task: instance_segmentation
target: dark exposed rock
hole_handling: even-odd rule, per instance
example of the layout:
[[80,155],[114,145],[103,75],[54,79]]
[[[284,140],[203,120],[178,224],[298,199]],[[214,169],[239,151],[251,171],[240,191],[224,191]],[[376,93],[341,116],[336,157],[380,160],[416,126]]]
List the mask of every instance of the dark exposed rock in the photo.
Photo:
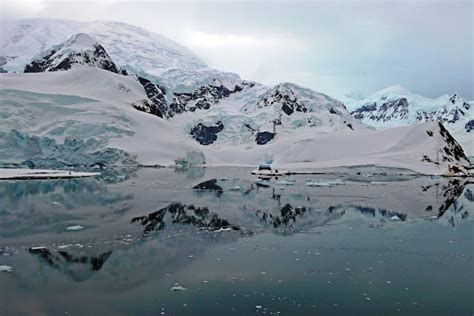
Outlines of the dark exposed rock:
[[223,99],[229,97],[231,94],[242,91],[245,87],[253,87],[255,83],[243,81],[237,85],[236,84],[232,90],[221,84],[216,83],[199,87],[191,93],[174,93],[174,97],[172,103],[169,105],[173,115],[189,111],[193,112],[200,109],[209,109],[212,105],[216,104]]
[[[52,50],[41,58],[33,61],[29,64],[25,66],[24,72],[27,73],[35,72],[56,71],[67,70],[71,69],[72,65],[75,64],[92,65],[99,68],[119,74],[121,70],[112,60],[101,44],[97,43],[93,45],[93,52],[85,51],[70,52],[66,57],[59,55],[61,56],[55,55],[58,50]],[[62,60],[57,64],[56,64],[58,60]]]
[[171,111],[167,104],[165,96],[166,92],[164,88],[158,85],[143,77],[137,76],[137,78],[141,85],[143,86],[147,96],[151,103],[147,103],[141,107],[136,109],[158,116],[162,118],[170,118],[172,115]]
[[56,52],[56,50],[51,50],[51,51],[40,59],[34,60],[29,64],[26,65],[24,71],[26,73],[35,73],[42,72],[46,71],[48,64],[52,62],[50,59]]
[[272,106],[275,104],[281,104],[281,108],[284,113],[289,116],[296,111],[299,112],[309,112],[305,105],[300,102],[299,101],[295,93],[291,90],[280,86],[273,90],[270,95],[268,95],[258,102],[257,105],[258,108],[262,108]]
[[282,105],[282,110],[285,114],[290,115],[295,111],[286,103]]
[[471,120],[467,122],[464,127],[466,132],[470,133],[473,129],[474,131],[474,120]]
[[207,126],[201,123],[197,124],[196,126],[191,129],[190,134],[194,139],[202,145],[208,145],[214,143],[217,139],[217,134],[223,130],[224,128],[224,124],[220,121],[219,121],[214,124],[215,125]]
[[256,135],[256,140],[255,140],[258,145],[263,145],[267,143],[273,139],[275,137],[276,133],[268,132],[269,131],[264,131],[262,132],[257,132]]
[[442,148],[444,152],[442,156],[443,160],[448,161],[452,161],[452,158],[458,162],[462,160],[469,161],[462,148],[443,125],[443,124],[439,122],[440,133],[446,143],[446,146]]

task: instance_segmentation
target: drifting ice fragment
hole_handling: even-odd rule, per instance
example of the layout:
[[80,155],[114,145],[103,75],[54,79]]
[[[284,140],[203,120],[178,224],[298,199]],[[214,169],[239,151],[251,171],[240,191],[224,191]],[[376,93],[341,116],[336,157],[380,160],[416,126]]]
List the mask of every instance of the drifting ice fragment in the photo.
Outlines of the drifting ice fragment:
[[276,183],[279,185],[293,185],[294,183],[294,181],[288,180],[283,180]]
[[67,230],[72,231],[76,231],[80,230],[84,228],[84,226],[78,225],[72,225],[74,226],[70,226],[66,228]]
[[8,273],[13,271],[13,267],[12,267],[8,265],[0,265],[0,272],[6,272]]
[[183,291],[187,290],[187,289],[180,285],[176,283],[175,286],[174,285],[171,289],[171,291]]

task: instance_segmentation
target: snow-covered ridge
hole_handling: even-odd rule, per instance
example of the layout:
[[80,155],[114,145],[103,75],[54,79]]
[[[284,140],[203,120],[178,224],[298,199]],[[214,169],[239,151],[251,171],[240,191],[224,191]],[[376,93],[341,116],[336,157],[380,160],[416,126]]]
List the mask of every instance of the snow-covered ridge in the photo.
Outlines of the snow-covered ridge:
[[133,73],[146,73],[159,79],[162,86],[165,81],[168,88],[189,91],[202,84],[207,84],[216,78],[227,80],[239,79],[238,75],[219,71],[210,68],[196,55],[181,45],[165,37],[126,23],[106,21],[83,22],[54,19],[39,19],[7,20],[2,21],[2,35],[0,39],[0,72],[22,72],[24,68],[31,60],[36,59],[45,51],[56,45],[65,42],[74,35],[80,33],[88,34],[102,45],[117,65]]
[[189,134],[200,143],[221,148],[237,146],[259,146],[293,137],[297,134],[310,134],[314,135],[338,132],[351,132],[367,128],[351,116],[342,103],[323,94],[289,83],[280,84],[274,87],[270,87],[251,82],[242,81],[240,85],[236,85],[232,91],[220,86],[207,86],[199,89],[190,94],[178,95],[171,107],[180,106],[188,111],[175,111],[182,114],[173,117],[171,122],[178,126],[182,126],[184,132]]
[[444,95],[435,99],[427,98],[413,93],[403,86],[398,85],[383,89],[361,100],[345,103],[354,117],[369,125],[379,128],[385,128],[415,124],[415,123],[425,121],[435,120],[443,123],[450,132],[463,146],[469,155],[474,155],[474,145],[472,139],[472,131],[474,124],[474,104],[456,94],[448,95]]
[[112,60],[101,44],[87,34],[83,33],[79,33],[74,35],[64,43],[55,46],[46,52],[39,58],[34,60],[29,64],[25,66],[24,72],[39,72],[52,71],[67,70],[78,65],[85,65],[104,69],[116,73],[122,72]]
[[[0,163],[21,163],[38,167],[63,166],[101,166],[105,164],[132,165],[170,165],[177,160],[192,164],[225,165],[254,165],[263,161],[273,160],[276,164],[293,168],[322,168],[373,164],[379,166],[403,168],[426,174],[465,174],[469,164],[462,149],[443,126],[433,122],[406,127],[377,131],[369,128],[351,115],[342,103],[324,94],[290,83],[282,83],[273,87],[245,81],[191,63],[181,68],[169,61],[174,67],[144,76],[128,75],[118,67],[128,65],[117,61],[102,43],[105,37],[80,33],[49,50],[31,63],[38,71],[32,74],[2,74],[0,93],[1,118],[5,118],[5,124],[0,124]],[[406,89],[395,87],[372,96],[373,102],[353,111],[353,115],[375,111],[382,111],[384,122],[410,120],[409,98]],[[110,46],[112,51],[124,43],[119,38],[133,43],[142,36],[138,30],[118,24],[115,30],[108,29],[109,35],[120,44]],[[168,72],[186,84],[186,92],[175,91],[176,82],[165,80]],[[132,45],[141,57],[144,47]],[[195,74],[203,74],[202,78],[195,82]],[[445,100],[454,104],[458,102],[456,98]],[[192,87],[186,83],[189,78],[196,86]],[[154,63],[168,62],[165,58]]]

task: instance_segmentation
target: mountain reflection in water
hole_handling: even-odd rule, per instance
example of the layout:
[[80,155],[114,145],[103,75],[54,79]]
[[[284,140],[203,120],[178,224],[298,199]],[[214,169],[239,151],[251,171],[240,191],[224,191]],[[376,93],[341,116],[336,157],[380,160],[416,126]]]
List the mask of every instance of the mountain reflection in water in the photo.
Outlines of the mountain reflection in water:
[[[13,267],[13,273],[0,273],[0,290],[8,301],[15,302],[34,297],[42,301],[49,301],[64,291],[91,302],[90,307],[65,299],[41,307],[45,314],[58,314],[72,306],[83,313],[113,313],[110,306],[125,308],[127,314],[153,314],[158,307],[154,292],[172,305],[178,297],[169,290],[177,283],[189,289],[181,296],[187,298],[186,304],[196,299],[207,301],[210,297],[247,290],[244,283],[237,285],[237,279],[260,292],[280,291],[280,297],[308,300],[312,293],[331,291],[326,279],[339,266],[351,261],[363,266],[361,271],[378,273],[369,281],[404,278],[412,267],[423,264],[427,273],[441,265],[436,274],[446,281],[448,274],[454,282],[436,283],[439,289],[447,285],[446,292],[463,283],[455,274],[472,261],[472,257],[465,254],[472,250],[472,242],[449,235],[467,231],[472,224],[472,212],[474,203],[473,184],[464,179],[419,177],[355,177],[351,175],[305,175],[268,181],[266,187],[258,187],[246,168],[200,168],[189,172],[165,168],[138,170],[135,178],[119,180],[87,179],[0,182],[0,263]],[[344,292],[353,286],[350,279],[341,279],[334,286]],[[13,303],[6,309],[0,308],[1,314],[18,314],[19,304]],[[319,297],[320,306],[326,315],[332,313],[324,299]],[[187,314],[177,305],[168,306],[176,314]],[[423,285],[428,280],[411,276],[410,281]],[[247,313],[251,312],[237,303],[234,310]],[[195,313],[209,313],[205,306],[199,306]],[[209,279],[221,286],[213,290],[208,283]],[[356,267],[341,267],[347,275]],[[98,295],[92,299],[85,294],[92,290]],[[301,314],[311,314],[313,303]],[[297,293],[305,293],[305,299],[296,297]],[[323,251],[325,256],[323,261],[317,261]],[[254,313],[258,301],[252,301]],[[321,183],[315,188],[307,183]],[[424,311],[405,308],[414,313]],[[220,313],[233,312],[223,308]],[[462,307],[465,301],[455,301]],[[71,226],[83,229],[68,230]],[[221,309],[228,303],[221,301]],[[399,292],[398,301],[404,302]],[[134,302],[143,300],[139,307]],[[412,241],[401,243],[405,238]],[[410,283],[407,288],[417,287]],[[47,292],[41,289],[46,284]]]

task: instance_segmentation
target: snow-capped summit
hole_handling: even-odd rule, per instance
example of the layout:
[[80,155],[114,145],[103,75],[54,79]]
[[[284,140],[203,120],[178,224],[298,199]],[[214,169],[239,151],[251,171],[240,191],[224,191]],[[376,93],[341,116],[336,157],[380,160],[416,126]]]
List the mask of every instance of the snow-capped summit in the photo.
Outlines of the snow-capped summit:
[[473,155],[474,151],[472,139],[472,126],[474,126],[474,104],[472,104],[465,99],[456,94],[446,95],[433,99],[421,96],[411,92],[406,88],[400,85],[396,85],[381,90],[359,101],[350,102],[346,104],[352,115],[356,118],[369,125],[379,128],[386,128],[413,124],[422,121],[426,121],[435,120],[443,123],[450,132],[464,147],[468,155]]
[[122,72],[112,60],[101,44],[100,44],[88,34],[80,33],[73,36],[65,42],[54,47],[47,51],[39,58],[34,60],[29,64],[25,66],[24,72],[28,73],[35,72],[56,71],[67,70],[77,65],[85,65],[99,68],[116,73]]
[[210,83],[216,78],[223,80],[232,80],[239,79],[239,75],[218,71],[207,66],[202,59],[181,45],[163,36],[129,24],[118,22],[104,21],[82,22],[66,20],[37,18],[37,19],[8,20],[2,21],[2,36],[0,36],[0,72],[22,72],[26,65],[39,56],[43,52],[58,44],[66,41],[75,34],[82,33],[88,34],[102,45],[117,65],[129,72],[144,75],[145,73],[157,79],[161,84],[165,83],[168,88],[182,92],[191,91],[200,85]]

